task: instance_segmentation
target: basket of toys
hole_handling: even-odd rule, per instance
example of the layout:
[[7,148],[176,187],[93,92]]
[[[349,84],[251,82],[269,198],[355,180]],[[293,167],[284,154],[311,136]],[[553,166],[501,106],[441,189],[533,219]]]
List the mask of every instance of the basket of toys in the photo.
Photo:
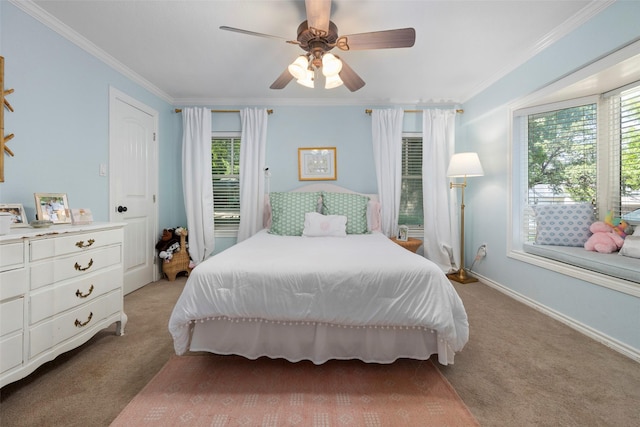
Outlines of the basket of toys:
[[188,232],[186,228],[179,227],[174,229],[164,229],[161,239],[156,246],[159,256],[162,260],[162,271],[169,281],[174,281],[179,273],[185,272],[188,277],[192,269],[192,266],[188,250],[187,238]]

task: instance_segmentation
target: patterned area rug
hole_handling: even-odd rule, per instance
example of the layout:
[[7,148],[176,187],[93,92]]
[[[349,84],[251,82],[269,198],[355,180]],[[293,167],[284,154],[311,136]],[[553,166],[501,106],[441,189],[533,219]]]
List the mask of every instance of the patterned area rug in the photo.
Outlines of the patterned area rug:
[[477,422],[449,383],[430,361],[400,360],[388,365],[368,364],[358,361],[331,361],[318,366],[306,361],[297,363],[263,358],[254,361],[234,356],[195,355],[179,357],[174,356],[113,422],[111,426],[211,426],[215,427],[244,426],[278,427],[283,426],[319,427],[340,426],[479,426]]

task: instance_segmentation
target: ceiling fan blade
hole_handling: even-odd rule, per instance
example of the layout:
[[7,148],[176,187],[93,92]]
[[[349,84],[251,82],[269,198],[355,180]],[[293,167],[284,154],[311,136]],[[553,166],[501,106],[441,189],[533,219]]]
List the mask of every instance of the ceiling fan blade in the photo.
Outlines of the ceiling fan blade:
[[352,92],[356,91],[363,87],[365,83],[360,77],[343,59],[339,58],[342,62],[342,68],[338,75],[343,82],[345,87],[346,87]]
[[331,0],[305,0],[305,4],[307,19],[307,24],[308,28],[314,28],[325,32],[329,32],[329,25],[331,9]]
[[339,37],[335,45],[342,50],[355,50],[376,49],[395,48],[412,47],[415,42],[415,28],[405,28],[400,29],[372,32],[355,34]]
[[270,87],[270,89],[282,89],[294,78],[290,73],[286,67],[284,71],[275,81],[274,81]]
[[243,34],[261,37],[282,40],[287,40],[287,39],[277,36],[261,33],[250,31],[232,27],[226,26],[220,26],[219,29],[227,31],[235,32]]

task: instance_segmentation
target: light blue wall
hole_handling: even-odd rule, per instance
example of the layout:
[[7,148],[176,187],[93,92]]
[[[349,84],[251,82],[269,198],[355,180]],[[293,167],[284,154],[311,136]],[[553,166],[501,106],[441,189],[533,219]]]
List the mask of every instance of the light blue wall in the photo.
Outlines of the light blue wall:
[[180,168],[179,152],[175,150],[179,119],[168,103],[144,89],[11,4],[2,0],[0,4],[1,55],[5,57],[5,88],[14,88],[15,92],[8,97],[16,112],[5,112],[5,133],[15,133],[15,138],[8,144],[16,157],[5,157],[5,182],[0,184],[0,203],[23,203],[30,221],[35,217],[34,192],[67,192],[70,207],[90,208],[96,221],[109,220],[108,203],[108,177],[99,176],[99,164],[108,164],[109,86],[116,88],[159,112],[160,180],[160,225],[168,225],[183,221],[184,213],[180,191],[175,184]]
[[481,178],[470,178],[466,201],[468,208],[466,235],[466,253],[475,254],[476,248],[483,242],[488,243],[488,256],[473,268],[482,275],[501,285],[521,294],[640,351],[640,299],[530,265],[507,257],[508,180],[509,176],[509,103],[525,96],[596,59],[640,37],[640,2],[617,2],[577,30],[565,37],[465,104],[465,110],[458,133],[458,151],[470,149],[478,152],[485,170],[485,176]]

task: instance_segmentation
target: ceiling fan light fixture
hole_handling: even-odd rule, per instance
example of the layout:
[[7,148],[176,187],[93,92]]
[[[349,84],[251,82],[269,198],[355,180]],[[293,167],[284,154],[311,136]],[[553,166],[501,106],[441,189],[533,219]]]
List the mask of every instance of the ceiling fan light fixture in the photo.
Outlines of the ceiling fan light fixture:
[[306,69],[305,71],[305,75],[301,78],[297,80],[297,83],[309,88],[314,88],[314,73],[312,70]]
[[298,80],[307,78],[308,64],[308,60],[305,55],[301,55],[292,63],[288,66],[288,70],[291,75]]
[[322,57],[322,70],[323,74],[327,77],[337,76],[342,68],[342,62],[334,55],[330,53],[325,53]]
[[325,89],[332,89],[340,86],[343,85],[343,81],[341,79],[338,74],[336,74],[332,76],[326,76],[325,85]]

